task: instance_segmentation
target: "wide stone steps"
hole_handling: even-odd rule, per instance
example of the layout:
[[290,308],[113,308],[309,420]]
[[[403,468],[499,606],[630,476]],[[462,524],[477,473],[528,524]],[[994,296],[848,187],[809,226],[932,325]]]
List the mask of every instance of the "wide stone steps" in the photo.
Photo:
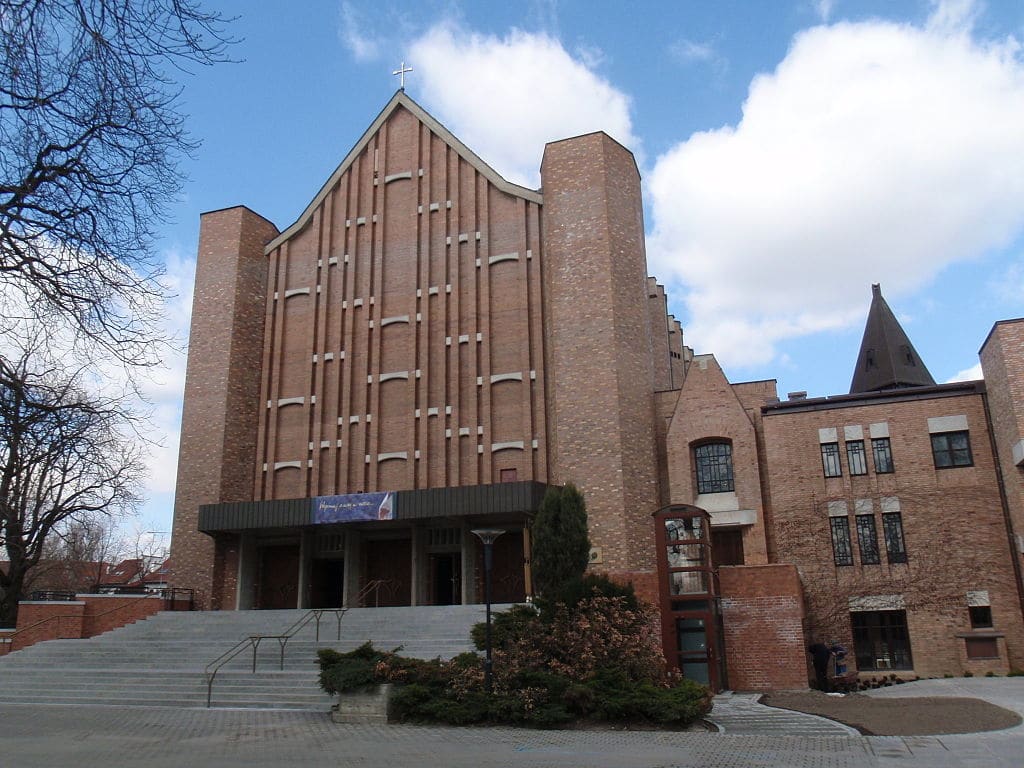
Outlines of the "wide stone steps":
[[342,618],[340,642],[335,617],[328,612],[322,615],[318,642],[313,621],[286,642],[283,672],[280,668],[280,646],[275,638],[262,639],[258,649],[256,674],[252,674],[252,651],[247,638],[252,635],[272,635],[282,633],[307,611],[167,612],[88,640],[52,640],[0,657],[0,702],[16,703],[191,707],[205,707],[207,692],[205,666],[241,641],[240,653],[220,668],[213,685],[212,706],[233,708],[328,709],[332,700],[319,689],[316,652],[320,647],[348,651],[370,640],[378,649],[391,650],[400,646],[404,655],[426,658],[448,658],[473,649],[468,631],[484,617],[483,606],[352,609]]

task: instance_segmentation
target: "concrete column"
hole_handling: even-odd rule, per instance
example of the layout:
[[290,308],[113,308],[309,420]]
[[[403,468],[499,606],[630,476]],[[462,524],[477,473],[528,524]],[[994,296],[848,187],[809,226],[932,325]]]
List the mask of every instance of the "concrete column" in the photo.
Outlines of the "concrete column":
[[425,604],[426,576],[425,569],[427,560],[424,549],[424,543],[423,530],[419,526],[413,525],[411,532],[411,586],[410,591],[411,605],[415,606]]
[[310,578],[312,555],[314,546],[313,535],[311,531],[303,530],[300,534],[299,552],[297,608],[308,608],[310,603]]
[[361,544],[361,534],[355,530],[347,530],[345,536],[344,578],[343,595],[343,607],[350,608],[359,607],[357,599],[359,588],[359,577],[361,570],[360,554]]
[[253,610],[255,596],[257,567],[258,561],[255,535],[251,532],[240,534],[239,541],[239,551],[238,572],[236,596],[236,610]]
[[461,527],[462,590],[462,604],[472,604],[480,602],[475,594],[476,570],[476,537],[471,533],[471,529],[468,523],[464,521]]

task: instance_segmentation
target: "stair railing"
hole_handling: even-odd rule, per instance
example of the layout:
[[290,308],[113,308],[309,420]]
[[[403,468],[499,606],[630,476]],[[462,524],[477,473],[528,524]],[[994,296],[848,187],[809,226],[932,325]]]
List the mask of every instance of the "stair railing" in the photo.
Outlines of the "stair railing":
[[334,613],[337,623],[336,640],[340,641],[341,631],[341,621],[347,610],[346,608],[332,608],[328,609],[312,609],[300,617],[281,634],[261,634],[251,635],[241,640],[218,657],[206,665],[204,672],[207,684],[207,709],[211,706],[213,684],[220,669],[248,647],[252,649],[252,673],[256,673],[258,648],[263,640],[277,640],[279,644],[279,669],[283,671],[286,647],[289,640],[312,621],[315,621],[315,633],[316,643],[320,642],[320,627],[323,614]]
[[358,606],[365,607],[367,598],[372,594],[374,598],[374,607],[380,607],[380,594],[382,590],[386,592],[388,597],[392,597],[399,586],[399,582],[395,580],[385,579],[375,579],[366,583],[357,595],[355,601]]

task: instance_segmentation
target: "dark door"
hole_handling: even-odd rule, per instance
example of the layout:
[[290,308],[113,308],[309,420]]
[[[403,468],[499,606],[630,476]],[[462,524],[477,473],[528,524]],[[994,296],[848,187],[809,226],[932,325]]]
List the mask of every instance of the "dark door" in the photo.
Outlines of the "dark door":
[[344,560],[338,559],[314,559],[312,565],[310,589],[310,608],[330,608],[341,607],[343,600],[344,572]]
[[298,597],[299,545],[278,545],[260,548],[260,557],[259,594],[257,607],[261,609],[292,609],[297,607]]
[[[521,531],[508,531],[497,539],[493,546],[492,603],[508,603],[523,602],[525,598],[523,536]],[[480,573],[483,574],[483,559],[481,553],[480,566]]]
[[452,605],[461,603],[461,553],[440,553],[430,555],[431,591],[431,603],[435,605]]
[[411,539],[399,539],[394,540],[367,541],[364,548],[365,560],[365,578],[362,589],[368,590],[363,601],[365,607],[386,606],[407,606],[411,604]]
[[743,537],[741,529],[711,530],[711,554],[712,564],[715,568],[725,565],[744,565]]

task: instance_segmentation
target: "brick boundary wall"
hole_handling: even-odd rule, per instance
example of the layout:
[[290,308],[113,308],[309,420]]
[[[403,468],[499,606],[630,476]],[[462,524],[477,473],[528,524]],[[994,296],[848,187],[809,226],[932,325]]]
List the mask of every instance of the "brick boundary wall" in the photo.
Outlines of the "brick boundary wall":
[[731,689],[741,691],[758,691],[806,689],[809,681],[808,666],[803,627],[804,610],[802,589],[796,567],[789,564],[752,566],[722,566],[719,571],[720,590],[728,684]]
[[75,601],[19,601],[18,625],[15,630],[0,639],[6,641],[0,645],[0,655],[26,648],[40,642],[56,639],[80,639],[92,637],[149,617],[169,606],[169,602],[156,595],[77,595]]

